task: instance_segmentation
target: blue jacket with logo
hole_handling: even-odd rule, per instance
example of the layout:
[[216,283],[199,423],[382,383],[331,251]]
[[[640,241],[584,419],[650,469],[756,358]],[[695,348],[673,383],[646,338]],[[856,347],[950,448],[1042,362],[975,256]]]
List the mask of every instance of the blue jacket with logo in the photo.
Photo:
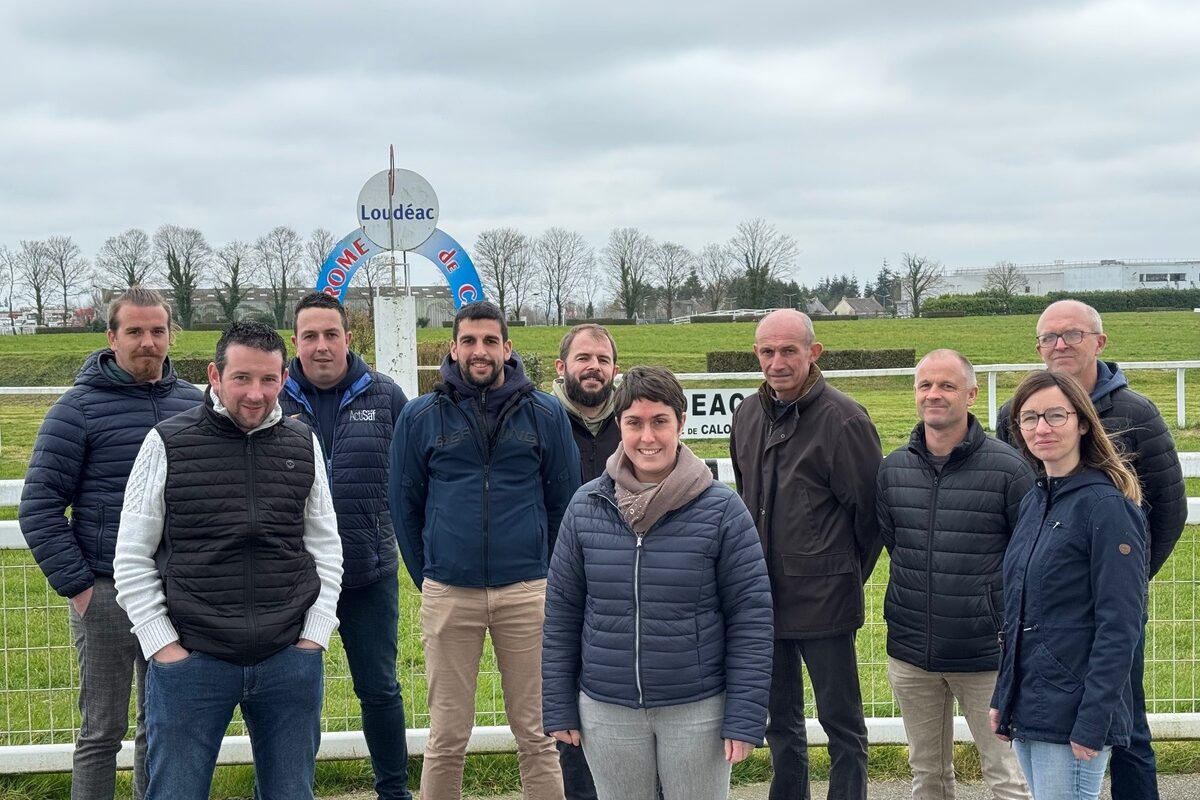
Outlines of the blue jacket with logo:
[[[111,576],[116,539],[128,474],[148,431],[162,421],[203,403],[202,391],[177,377],[168,358],[164,364],[162,380],[151,383],[124,383],[112,378],[108,367],[116,365],[113,351],[107,348],[94,352],[86,359],[72,387],[49,409],[35,440],[19,509],[20,526],[34,556],[53,589],[60,595],[70,598],[94,585],[96,575]],[[70,519],[64,515],[68,506],[73,510]]]
[[1148,577],[1146,521],[1140,509],[1126,499],[1104,473],[1091,468],[1062,478],[1041,477],[1022,502],[1019,518],[1004,559],[1005,616],[1000,672],[991,706],[1000,711],[1000,732],[1010,737],[1064,744],[1072,741],[1089,748],[1128,744],[1132,717],[1131,669],[1133,653],[1142,632]]
[[752,516],[734,490],[715,480],[701,495],[665,515],[639,540],[617,509],[613,477],[606,473],[578,490],[569,508],[554,555],[547,590],[543,651],[543,727],[548,731],[579,729],[578,693],[582,691],[597,701],[634,708],[679,705],[726,693],[721,737],[761,745],[765,731],[773,652],[773,614],[767,566]]
[[565,508],[580,483],[580,461],[565,410],[555,398],[536,389],[525,374],[519,357],[514,354],[504,365],[504,384],[482,390],[463,380],[458,365],[447,356],[440,369],[443,380],[432,391],[407,404],[398,422],[392,444],[389,501],[401,554],[415,585],[419,588],[426,577],[456,587],[500,586],[546,577],[549,558]]
[[407,400],[401,388],[388,376],[370,369],[360,357],[351,352],[347,375],[336,388],[338,409],[330,447],[326,447],[330,432],[318,430],[318,414],[313,404],[317,390],[306,378],[297,358],[289,366],[289,376],[278,399],[284,414],[303,421],[316,431],[322,440],[326,471],[334,503],[343,550],[343,587],[355,587],[367,585],[396,572],[398,565],[397,551],[387,498],[388,455],[396,421]]

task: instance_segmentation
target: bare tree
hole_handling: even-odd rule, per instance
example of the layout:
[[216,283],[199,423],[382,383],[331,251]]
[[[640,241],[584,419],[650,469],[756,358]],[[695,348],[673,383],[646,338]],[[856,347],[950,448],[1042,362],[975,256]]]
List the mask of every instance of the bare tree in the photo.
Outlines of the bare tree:
[[921,306],[925,299],[945,284],[944,268],[940,262],[915,254],[903,253],[899,274],[899,279],[904,297],[909,301],[914,318],[920,316]]
[[1027,278],[1013,263],[1005,261],[999,261],[986,272],[984,283],[984,289],[998,296],[1006,302],[1011,300],[1027,283]]
[[300,284],[299,274],[304,254],[304,247],[298,234],[289,226],[278,226],[257,240],[254,247],[261,274],[265,277],[271,296],[271,308],[276,327],[283,328],[289,323],[290,291]]
[[790,235],[780,233],[773,225],[760,218],[738,223],[737,229],[728,246],[734,257],[744,271],[748,301],[753,307],[760,308],[766,305],[770,284],[790,274],[798,252],[797,245]]
[[96,257],[97,277],[101,282],[110,284],[111,288],[124,288],[135,285],[144,285],[154,264],[152,247],[148,235],[141,229],[131,228],[118,235],[106,239]]
[[7,296],[7,306],[10,329],[13,334],[17,333],[13,309],[13,300],[14,288],[19,269],[19,256],[6,246],[0,246],[0,290]]
[[44,242],[36,240],[23,241],[21,243],[21,252],[18,258],[18,271],[21,279],[31,293],[35,308],[38,325],[46,325],[45,312],[46,296],[52,284],[52,265]]
[[194,315],[194,294],[205,276],[211,252],[203,234],[198,229],[164,224],[155,233],[153,239],[154,249],[162,274],[162,279],[172,291],[181,326],[186,329],[191,327]]
[[673,242],[665,242],[655,250],[652,261],[652,272],[658,282],[667,318],[673,318],[674,305],[683,284],[688,278],[694,264],[694,255],[686,248]]
[[696,270],[702,286],[702,294],[711,312],[719,310],[727,297],[733,281],[736,276],[736,260],[727,245],[712,243],[704,247],[696,260]]
[[475,243],[475,253],[485,290],[493,297],[503,313],[513,312],[510,318],[518,318],[520,311],[520,303],[514,301],[527,296],[534,278],[528,237],[513,227],[487,229],[481,232]]
[[314,283],[335,244],[335,240],[331,232],[326,229],[319,227],[313,230],[305,244],[305,252],[312,267]]
[[67,325],[70,321],[70,308],[69,297],[73,290],[78,291],[80,281],[87,272],[89,266],[79,246],[75,244],[70,236],[51,236],[45,242],[46,256],[50,263],[53,284],[61,291],[63,315],[62,324]]
[[595,258],[591,258],[581,272],[578,286],[581,297],[585,302],[584,314],[588,319],[597,317],[595,303],[601,291],[603,280]]
[[633,319],[647,296],[649,289],[648,273],[654,246],[653,240],[636,228],[627,227],[612,230],[602,256],[608,284],[613,292],[615,303],[623,309],[627,319]]
[[213,274],[217,302],[226,321],[233,322],[237,317],[237,310],[245,296],[245,289],[252,283],[254,266],[252,248],[245,241],[233,240],[222,247],[213,254]]
[[564,310],[578,284],[581,272],[595,256],[580,233],[554,227],[549,229],[534,242],[533,251],[539,274],[543,296],[546,300],[547,317],[549,318],[552,305],[559,325],[563,324]]

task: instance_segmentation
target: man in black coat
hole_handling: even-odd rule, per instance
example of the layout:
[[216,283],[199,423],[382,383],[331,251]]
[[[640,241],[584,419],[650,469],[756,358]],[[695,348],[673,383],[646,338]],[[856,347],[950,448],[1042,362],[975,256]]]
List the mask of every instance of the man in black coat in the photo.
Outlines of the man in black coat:
[[[561,341],[559,357],[554,364],[559,377],[553,383],[552,392],[566,409],[574,439],[579,451],[583,483],[587,483],[603,473],[607,459],[620,445],[619,425],[613,413],[613,393],[615,377],[619,371],[616,345],[607,329],[600,325],[585,323],[572,328]],[[597,797],[593,778],[581,748],[557,741],[566,800],[593,800]]]
[[94,800],[114,797],[116,758],[128,728],[129,697],[135,672],[137,677],[137,717],[134,758],[134,797],[140,799],[146,788],[144,706],[145,663],[127,617],[116,602],[112,563],[126,482],[144,437],[157,423],[200,404],[204,395],[195,387],[177,377],[168,358],[173,328],[170,306],[158,292],[135,285],[113,300],[108,308],[108,348],[89,355],[72,388],[50,408],[35,440],[19,509],[20,526],[38,564],[57,593],[69,599],[70,624],[79,660],[81,724],[73,755],[72,798]]
[[[1143,510],[1147,516],[1149,535],[1149,570],[1151,577],[1163,566],[1181,536],[1187,517],[1186,489],[1174,440],[1160,412],[1148,398],[1132,390],[1117,363],[1099,359],[1108,341],[1097,310],[1076,300],[1060,300],[1048,306],[1037,322],[1036,348],[1048,371],[1072,374],[1089,394],[1103,424],[1124,456],[1129,458],[1143,489]],[[1114,747],[1110,765],[1113,800],[1157,800],[1156,763],[1144,704],[1144,634],[1135,652],[1131,676],[1134,704],[1130,746]],[[1000,409],[996,434],[1001,441],[1009,442],[1020,433],[1009,430],[1009,402]]]
[[1032,467],[1012,448],[989,437],[969,410],[979,391],[971,362],[954,350],[934,350],[917,364],[914,384],[918,422],[908,444],[891,453],[880,466],[876,498],[880,535],[890,554],[890,577],[883,608],[887,626],[888,678],[900,708],[906,732],[915,798],[954,800],[953,708],[956,698],[979,751],[983,777],[997,800],[1029,800],[1029,792],[1012,749],[992,734],[988,713],[998,674],[1003,603],[1001,567],[1022,499],[1034,482]]

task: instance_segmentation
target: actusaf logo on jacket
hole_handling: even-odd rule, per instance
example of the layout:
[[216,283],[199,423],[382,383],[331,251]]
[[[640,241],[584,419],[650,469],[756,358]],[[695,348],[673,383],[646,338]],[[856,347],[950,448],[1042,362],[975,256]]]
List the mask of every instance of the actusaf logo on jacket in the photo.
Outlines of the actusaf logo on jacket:
[[365,409],[361,410],[352,410],[349,415],[349,420],[352,422],[374,422],[376,419],[376,409]]

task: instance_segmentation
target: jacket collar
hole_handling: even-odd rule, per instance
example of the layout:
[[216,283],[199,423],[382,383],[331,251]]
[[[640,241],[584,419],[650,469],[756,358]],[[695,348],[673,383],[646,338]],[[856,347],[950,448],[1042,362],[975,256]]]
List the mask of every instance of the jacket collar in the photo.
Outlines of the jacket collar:
[[[986,434],[981,425],[973,414],[968,413],[967,420],[967,432],[964,439],[950,451],[948,463],[963,461],[982,446],[986,439]],[[926,440],[924,424],[919,422],[914,428],[910,436],[908,447],[909,450],[924,458],[929,456]]]

